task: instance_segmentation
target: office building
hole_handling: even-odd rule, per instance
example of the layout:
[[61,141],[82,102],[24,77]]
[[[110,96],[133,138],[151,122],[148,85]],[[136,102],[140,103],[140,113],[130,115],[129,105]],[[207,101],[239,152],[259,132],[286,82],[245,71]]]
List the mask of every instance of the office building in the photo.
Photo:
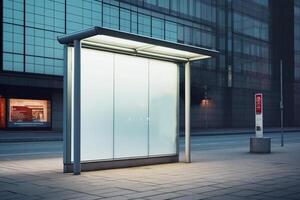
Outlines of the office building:
[[[1,4],[2,14],[1,44],[2,48],[0,74],[0,127],[4,129],[39,129],[62,130],[64,55],[64,47],[58,43],[57,36],[96,26],[108,28],[169,41],[218,50],[220,54],[217,58],[195,62],[192,66],[191,76],[191,126],[194,130],[202,128],[246,128],[254,127],[254,94],[261,91],[264,96],[264,127],[273,127],[280,126],[280,60],[283,65],[283,82],[284,126],[300,126],[300,118],[300,0],[294,0],[143,0],[2,0]],[[184,127],[184,87],[180,87],[181,126]],[[184,82],[183,75],[179,81]]]

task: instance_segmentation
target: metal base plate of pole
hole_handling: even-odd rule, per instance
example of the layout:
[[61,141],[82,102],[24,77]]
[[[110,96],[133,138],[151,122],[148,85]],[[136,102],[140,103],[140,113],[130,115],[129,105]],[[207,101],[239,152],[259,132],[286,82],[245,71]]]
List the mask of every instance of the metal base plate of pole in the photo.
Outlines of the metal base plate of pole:
[[250,140],[250,153],[271,153],[271,138],[267,137],[251,137]]

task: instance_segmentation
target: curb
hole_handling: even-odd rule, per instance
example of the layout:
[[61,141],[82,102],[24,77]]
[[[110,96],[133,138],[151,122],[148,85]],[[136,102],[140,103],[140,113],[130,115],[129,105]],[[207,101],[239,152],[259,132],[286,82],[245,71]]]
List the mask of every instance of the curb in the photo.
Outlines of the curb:
[[[61,136],[57,136],[59,137],[38,137],[18,138],[0,138],[0,143],[6,143],[25,142],[37,142],[56,141],[63,141],[63,137]],[[201,137],[202,136],[212,136],[231,135],[241,135],[252,134],[256,133],[253,131],[227,132],[198,132],[194,131],[196,132],[191,132],[191,136]],[[267,130],[263,132],[266,133],[281,133],[281,131],[279,130]],[[300,128],[299,130],[293,129],[295,130],[284,130],[285,133],[292,132],[300,132]],[[179,136],[182,137],[184,137],[184,133],[182,132],[180,132]]]
[[[210,136],[233,135],[242,135],[251,134],[255,134],[255,131],[242,131],[238,132],[213,132],[209,133],[205,132],[200,133],[202,132],[194,133],[196,132],[191,132],[191,136]],[[276,130],[270,131],[272,130],[268,131],[269,130],[263,132],[266,133],[281,133],[281,131],[280,130]],[[285,133],[292,132],[300,132],[300,128],[299,130],[286,130],[282,131]],[[184,132],[180,132],[179,136],[182,137],[184,137]]]
[[63,138],[62,137],[58,137],[56,138],[4,138],[0,139],[0,143],[7,143],[24,142],[37,142],[54,141],[63,141]]

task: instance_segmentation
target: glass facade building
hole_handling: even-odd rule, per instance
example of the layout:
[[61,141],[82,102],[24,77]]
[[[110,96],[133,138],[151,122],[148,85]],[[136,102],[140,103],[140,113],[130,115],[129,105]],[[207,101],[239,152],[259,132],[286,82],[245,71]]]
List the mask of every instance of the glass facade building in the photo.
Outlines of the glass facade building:
[[[51,101],[51,129],[61,129],[62,107],[62,80],[64,64],[64,47],[57,42],[57,36],[95,26],[104,27],[175,42],[220,50],[220,55],[213,59],[195,62],[192,66],[191,76],[192,86],[192,111],[191,124],[192,128],[254,127],[254,92],[264,92],[265,102],[265,126],[280,126],[279,103],[279,85],[278,66],[274,64],[274,41],[273,37],[275,4],[276,0],[153,0],[29,0],[2,0],[1,5],[3,13],[1,34],[2,38],[1,70],[0,95],[6,99],[12,98],[45,99]],[[299,42],[300,38],[300,2],[296,0],[286,0],[293,7],[294,25],[290,27],[295,31],[292,37],[295,44],[293,50],[294,66],[285,66],[293,69],[293,107],[289,109],[299,110],[299,106],[300,56]],[[299,117],[295,115],[286,125],[293,126],[299,125]],[[180,95],[183,102],[184,90],[181,86]],[[181,82],[185,80],[180,76]],[[183,119],[183,108],[181,114]]]

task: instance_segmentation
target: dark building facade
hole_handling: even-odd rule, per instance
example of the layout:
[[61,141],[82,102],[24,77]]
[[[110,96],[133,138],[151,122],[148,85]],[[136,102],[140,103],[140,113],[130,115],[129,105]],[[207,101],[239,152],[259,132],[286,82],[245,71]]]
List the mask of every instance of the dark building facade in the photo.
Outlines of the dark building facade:
[[[280,61],[283,61],[284,115],[285,126],[300,126],[300,0],[294,0],[143,0],[3,0],[0,5],[3,12],[1,32],[1,45],[2,49],[0,75],[0,127],[12,129],[43,129],[62,130],[63,58],[63,46],[57,42],[56,37],[64,34],[94,26],[99,26],[180,43],[210,48],[219,50],[220,54],[217,58],[196,62],[192,65],[191,78],[192,97],[191,122],[192,129],[209,128],[231,128],[254,127],[254,92],[262,92],[264,96],[264,125],[268,127],[280,126]],[[184,88],[181,86],[181,119],[184,117],[183,101]],[[182,83],[185,77],[180,77]]]

